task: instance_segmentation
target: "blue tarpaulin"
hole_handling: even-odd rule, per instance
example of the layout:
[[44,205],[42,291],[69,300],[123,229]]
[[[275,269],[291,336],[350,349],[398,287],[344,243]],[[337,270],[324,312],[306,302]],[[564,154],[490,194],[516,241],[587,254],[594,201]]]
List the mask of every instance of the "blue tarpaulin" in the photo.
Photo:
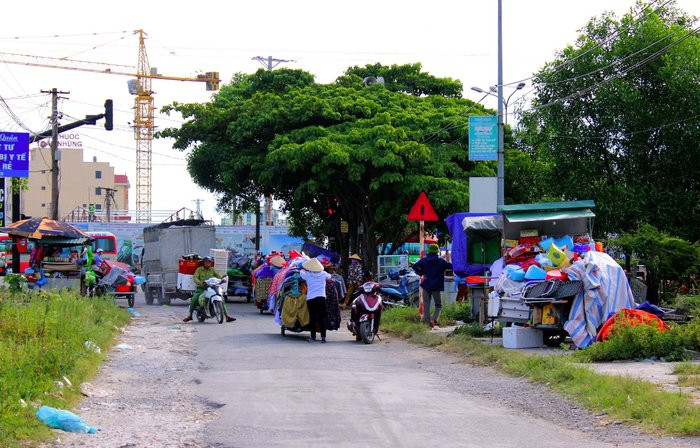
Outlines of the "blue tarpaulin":
[[314,245],[309,243],[305,243],[302,248],[303,251],[308,254],[310,258],[318,257],[319,255],[329,259],[332,263],[338,263],[340,259],[340,255],[337,253],[324,248],[319,246]]
[[492,222],[485,225],[491,230],[497,230],[500,221],[499,220],[501,215],[496,213],[475,213],[463,212],[454,214],[445,219],[449,231],[452,239],[452,253],[451,255],[454,273],[460,277],[464,277],[474,275],[483,275],[485,270],[489,268],[492,263],[484,264],[470,264],[468,261],[468,243],[467,230],[464,226],[464,218],[496,217]]

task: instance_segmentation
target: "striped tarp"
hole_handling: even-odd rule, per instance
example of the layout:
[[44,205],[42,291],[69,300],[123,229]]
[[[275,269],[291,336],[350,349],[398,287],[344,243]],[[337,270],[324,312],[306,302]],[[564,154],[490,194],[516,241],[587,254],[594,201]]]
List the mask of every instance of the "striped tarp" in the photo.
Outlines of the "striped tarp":
[[622,308],[635,308],[634,298],[626,276],[620,265],[606,253],[598,252],[588,252],[584,258],[574,263],[567,271],[570,280],[582,280],[584,284],[582,292],[577,295],[573,302],[568,321],[564,324],[564,328],[569,334],[576,345],[581,348],[586,347],[595,342],[597,330],[608,318]]

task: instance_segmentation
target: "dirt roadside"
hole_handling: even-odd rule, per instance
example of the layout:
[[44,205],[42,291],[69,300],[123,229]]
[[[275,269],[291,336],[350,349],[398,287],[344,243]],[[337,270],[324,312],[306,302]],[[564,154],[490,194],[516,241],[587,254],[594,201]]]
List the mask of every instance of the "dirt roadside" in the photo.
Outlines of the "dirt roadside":
[[205,403],[194,394],[197,369],[193,333],[197,331],[195,326],[182,325],[178,323],[183,316],[182,309],[167,307],[137,307],[144,316],[134,318],[118,340],[118,345],[127,344],[124,348],[114,348],[92,382],[83,384],[82,389],[87,396],[74,411],[90,425],[99,428],[97,435],[79,434],[56,431],[56,439],[45,447],[167,447],[195,447],[206,446],[201,440],[203,426],[216,416],[215,405]]

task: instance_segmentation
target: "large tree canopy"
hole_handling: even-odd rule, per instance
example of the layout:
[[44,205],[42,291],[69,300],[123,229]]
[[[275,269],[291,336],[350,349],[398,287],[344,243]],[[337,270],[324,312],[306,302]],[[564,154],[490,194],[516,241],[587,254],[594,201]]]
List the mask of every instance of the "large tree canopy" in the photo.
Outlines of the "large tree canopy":
[[[462,83],[450,79],[436,78],[422,71],[420,64],[387,67],[379,65],[353,67],[331,84],[315,83],[312,76],[300,70],[259,71],[250,75],[238,75],[206,104],[174,104],[168,108],[179,111],[188,120],[178,129],[165,129],[160,135],[175,138],[176,149],[193,148],[188,160],[189,171],[198,184],[220,195],[220,204],[227,209],[236,198],[247,198],[251,205],[263,193],[283,200],[295,233],[340,236],[340,219],[350,222],[350,229],[362,228],[364,251],[369,261],[374,259],[377,239],[401,243],[408,235],[406,213],[421,191],[426,191],[440,216],[468,209],[468,176],[494,176],[495,163],[469,162],[467,150],[467,116],[485,114],[483,107],[460,97]],[[364,87],[363,77],[384,76],[385,83]]]
[[595,199],[597,204],[597,230],[603,233],[617,233],[636,229],[640,222],[650,223],[672,234],[693,240],[700,240],[700,193],[698,189],[700,166],[700,43],[694,21],[668,2],[656,2],[650,6],[640,2],[620,20],[609,14],[590,20],[576,44],[566,48],[534,78],[535,98],[533,110],[525,114],[519,136],[520,142],[533,157],[546,161],[551,170],[547,195],[564,199]]

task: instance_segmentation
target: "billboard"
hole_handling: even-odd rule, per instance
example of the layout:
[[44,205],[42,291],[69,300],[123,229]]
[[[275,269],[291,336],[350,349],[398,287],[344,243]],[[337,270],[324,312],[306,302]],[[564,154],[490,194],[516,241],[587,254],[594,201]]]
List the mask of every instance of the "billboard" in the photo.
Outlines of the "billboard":
[[0,132],[0,177],[18,177],[25,178],[29,177],[29,133]]

